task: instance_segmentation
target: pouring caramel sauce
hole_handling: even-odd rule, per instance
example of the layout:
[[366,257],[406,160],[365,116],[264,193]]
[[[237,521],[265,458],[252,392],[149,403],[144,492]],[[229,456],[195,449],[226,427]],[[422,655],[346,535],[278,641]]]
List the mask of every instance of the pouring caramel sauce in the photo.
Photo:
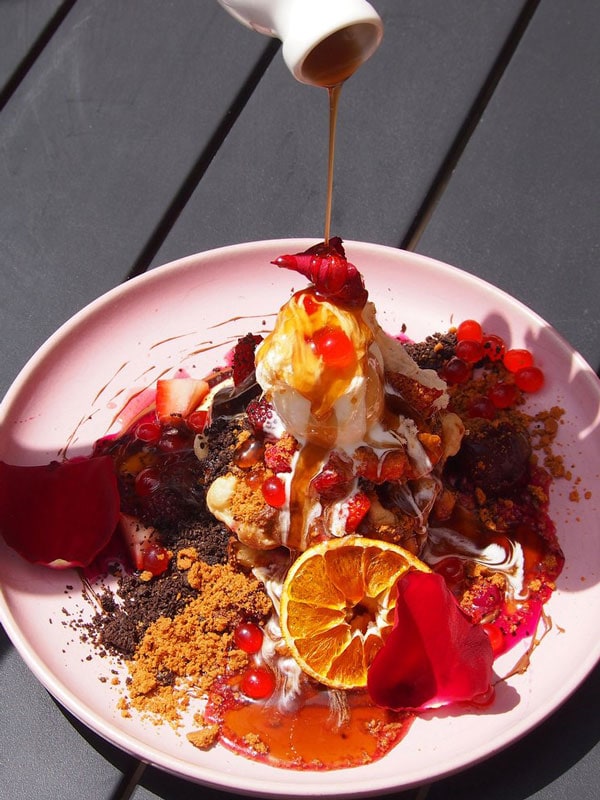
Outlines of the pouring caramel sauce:
[[329,243],[332,206],[336,129],[340,94],[343,83],[354,74],[368,56],[376,48],[379,36],[378,29],[367,23],[357,23],[335,32],[321,42],[309,53],[302,66],[302,75],[306,83],[327,89],[329,97],[329,151],[327,177],[327,191],[324,238],[325,243]]

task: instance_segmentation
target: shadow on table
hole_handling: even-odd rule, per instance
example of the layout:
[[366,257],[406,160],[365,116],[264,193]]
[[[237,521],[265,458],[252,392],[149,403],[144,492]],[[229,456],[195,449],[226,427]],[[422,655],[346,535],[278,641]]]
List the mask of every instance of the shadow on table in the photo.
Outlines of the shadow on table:
[[580,781],[570,779],[569,786],[560,784],[561,777],[576,766],[600,741],[600,719],[595,711],[600,693],[600,666],[597,666],[587,680],[559,710],[525,737],[502,752],[463,772],[447,778],[432,785],[427,795],[427,800],[482,798],[486,800],[521,800],[532,797],[557,780],[557,786],[547,797],[577,797],[581,800],[593,800],[597,795],[597,764],[586,780],[584,775]]

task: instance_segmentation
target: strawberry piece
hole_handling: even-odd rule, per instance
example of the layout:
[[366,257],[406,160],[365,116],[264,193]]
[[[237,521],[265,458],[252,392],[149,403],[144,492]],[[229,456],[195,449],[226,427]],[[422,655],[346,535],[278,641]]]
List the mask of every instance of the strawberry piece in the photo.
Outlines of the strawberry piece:
[[145,525],[137,518],[129,514],[121,513],[120,518],[120,529],[134,567],[138,570],[150,572],[154,576],[161,574],[167,569],[171,558],[170,553],[161,545],[158,533],[155,528]]
[[352,464],[346,461],[337,453],[333,452],[322,470],[315,476],[311,482],[311,486],[324,501],[332,501],[343,497],[349,492],[349,486],[353,479],[352,468]]
[[394,626],[383,646],[376,655],[368,673],[368,692],[377,705],[396,710],[421,710],[458,702],[487,703],[493,697],[492,678],[493,651],[488,637],[481,626],[472,624],[461,610],[456,600],[447,587],[443,577],[437,574],[410,570],[400,578],[397,584],[398,597],[395,612]]
[[88,566],[110,540],[118,524],[120,501],[113,461],[109,456],[97,456],[89,458],[53,463],[40,466],[13,466],[0,461],[0,530],[6,542],[29,562],[42,564],[59,569]]
[[292,461],[295,453],[298,448],[298,443],[290,434],[284,434],[284,436],[274,442],[265,442],[264,457],[265,465],[275,473],[284,473],[291,472],[292,468]]
[[238,386],[254,372],[255,366],[254,356],[256,348],[262,340],[262,336],[249,333],[238,341],[233,351],[232,364],[234,386]]
[[345,527],[345,531],[348,533],[354,533],[369,510],[371,504],[367,495],[362,492],[358,492],[350,498],[347,503],[347,515]]
[[156,413],[159,420],[162,424],[176,424],[184,420],[194,411],[209,392],[209,384],[205,380],[190,378],[174,378],[170,379],[161,379],[157,381],[156,398]]

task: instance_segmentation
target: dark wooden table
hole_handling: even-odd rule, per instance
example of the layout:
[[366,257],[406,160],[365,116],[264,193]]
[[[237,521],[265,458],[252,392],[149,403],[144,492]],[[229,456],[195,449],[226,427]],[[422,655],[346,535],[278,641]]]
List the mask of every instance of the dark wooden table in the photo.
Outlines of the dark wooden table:
[[[93,298],[131,276],[178,257],[228,243],[294,236],[322,238],[325,195],[327,105],[325,92],[295,83],[284,66],[276,43],[241,27],[212,0],[2,0],[0,9],[0,187],[1,362],[0,393],[4,393],[30,355],[64,321]],[[412,249],[459,266],[507,290],[542,315],[597,369],[600,362],[600,229],[598,223],[600,184],[600,4],[595,0],[373,0],[387,27],[382,48],[344,88],[340,112],[333,231],[344,237]],[[0,798],[22,800],[226,797],[137,763],[74,721],[36,682],[3,632],[0,639]],[[511,747],[477,767],[398,797],[520,799],[597,798],[600,767],[599,668],[549,720]]]

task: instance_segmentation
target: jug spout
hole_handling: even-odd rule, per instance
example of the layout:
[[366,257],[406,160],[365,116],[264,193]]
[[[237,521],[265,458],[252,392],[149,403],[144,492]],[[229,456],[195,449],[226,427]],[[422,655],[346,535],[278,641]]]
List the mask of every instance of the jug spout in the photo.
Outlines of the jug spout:
[[331,87],[340,84],[349,77],[375,52],[383,37],[383,22],[373,7],[367,0],[219,0],[220,4],[241,23],[263,34],[279,38],[282,42],[282,52],[285,63],[298,81],[316,86]]

